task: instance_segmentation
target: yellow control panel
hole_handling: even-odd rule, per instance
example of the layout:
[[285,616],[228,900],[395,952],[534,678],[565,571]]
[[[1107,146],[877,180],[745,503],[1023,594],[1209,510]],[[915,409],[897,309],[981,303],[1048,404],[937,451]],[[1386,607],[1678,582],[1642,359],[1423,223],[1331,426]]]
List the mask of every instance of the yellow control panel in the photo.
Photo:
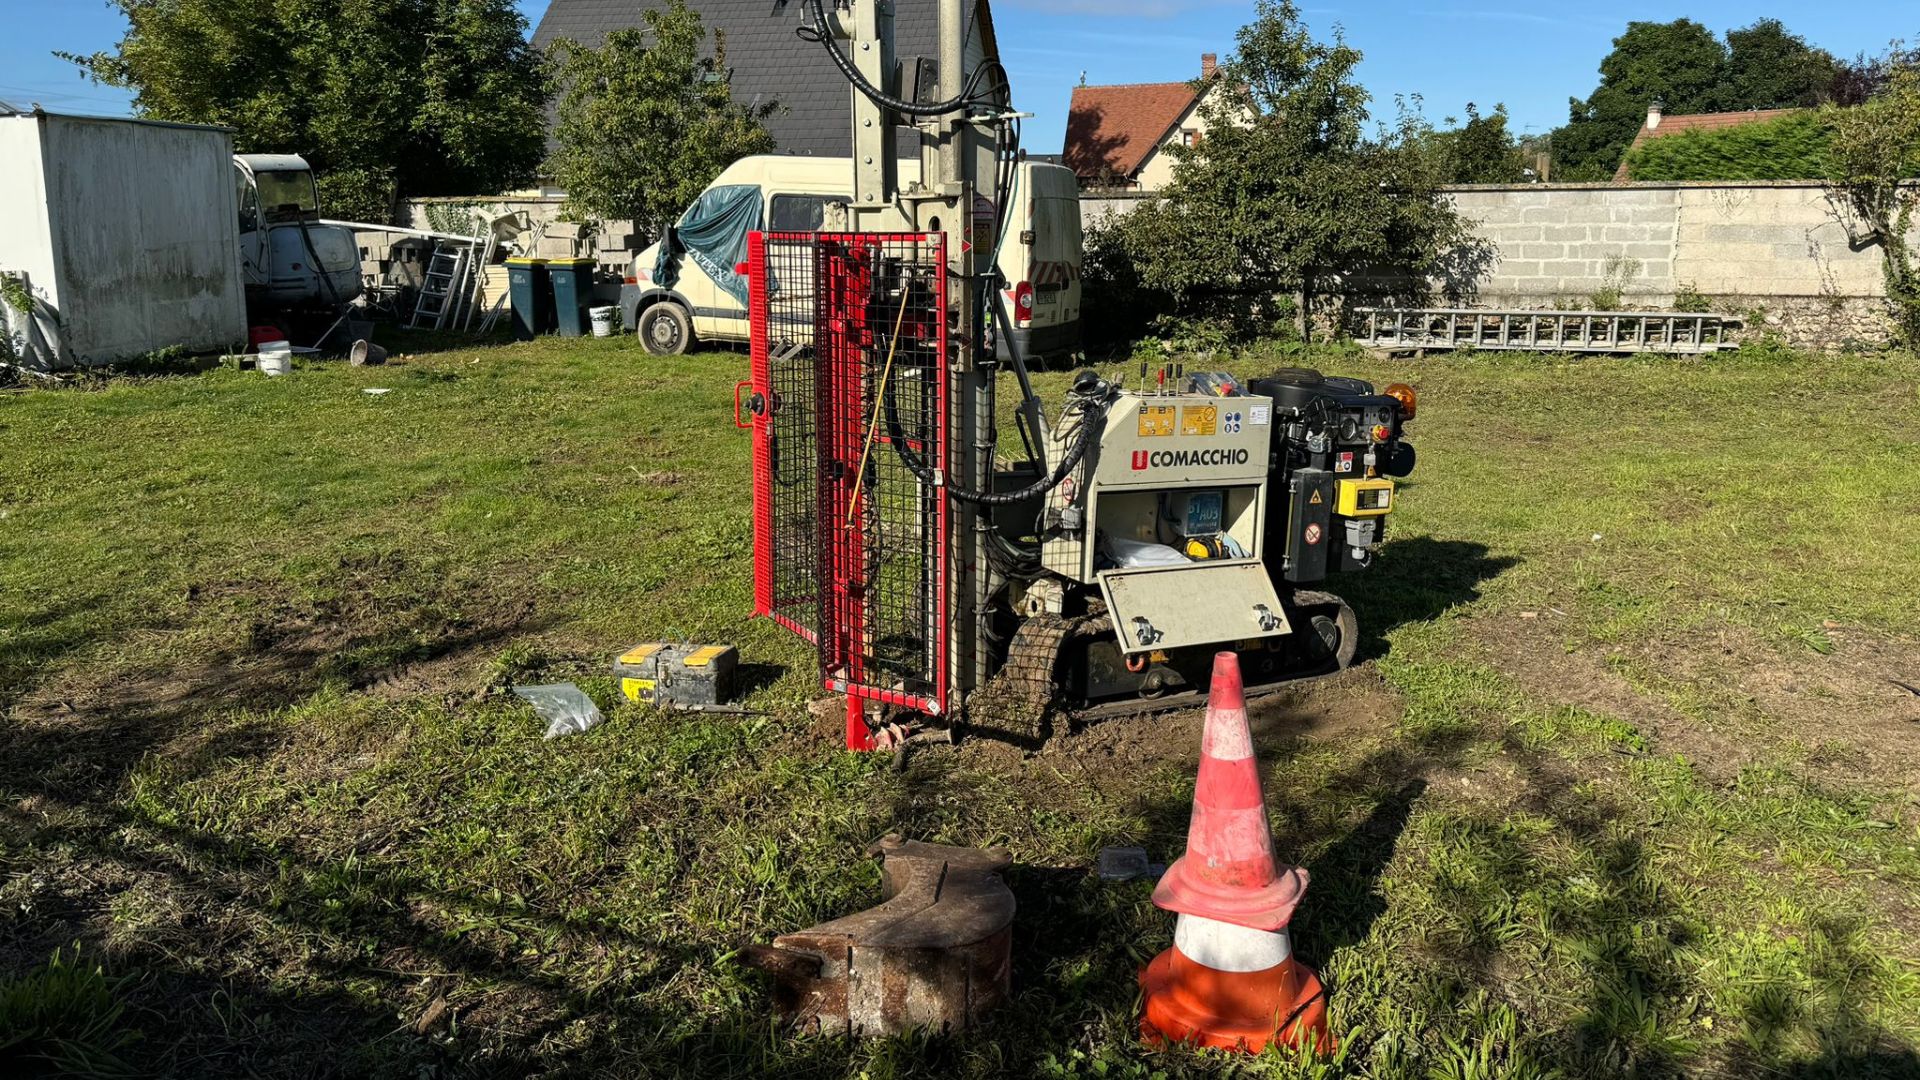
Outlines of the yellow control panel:
[[1368,478],[1364,479],[1344,479],[1337,482],[1335,505],[1335,513],[1347,517],[1364,517],[1385,515],[1391,511],[1395,488],[1394,481],[1386,478]]

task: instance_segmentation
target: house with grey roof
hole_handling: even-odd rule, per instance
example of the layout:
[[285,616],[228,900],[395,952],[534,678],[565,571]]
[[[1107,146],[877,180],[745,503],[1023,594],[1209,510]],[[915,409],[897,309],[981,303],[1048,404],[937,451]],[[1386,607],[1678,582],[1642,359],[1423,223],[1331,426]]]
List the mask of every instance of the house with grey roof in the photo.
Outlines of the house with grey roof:
[[[711,44],[716,30],[723,32],[734,100],[753,106],[773,100],[780,108],[766,123],[781,153],[822,156],[851,156],[850,87],[819,44],[800,40],[796,31],[810,21],[809,5],[801,0],[689,0],[688,6],[700,14]],[[643,25],[642,12],[666,7],[666,0],[552,0],[534,33],[533,44],[543,49],[562,37],[595,47],[608,31]],[[897,0],[895,7],[896,56],[903,67],[924,59],[924,71],[937,73],[936,0]],[[969,67],[986,55],[996,55],[988,0],[974,0],[968,35]],[[904,156],[918,154],[918,135],[904,128],[898,150]]]

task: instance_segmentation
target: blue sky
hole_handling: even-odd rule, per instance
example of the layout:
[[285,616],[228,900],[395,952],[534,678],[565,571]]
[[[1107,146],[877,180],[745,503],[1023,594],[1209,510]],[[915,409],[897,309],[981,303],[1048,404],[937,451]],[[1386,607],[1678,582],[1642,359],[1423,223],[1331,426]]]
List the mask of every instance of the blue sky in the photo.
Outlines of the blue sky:
[[[1584,96],[1597,81],[1597,64],[1628,21],[1691,17],[1717,31],[1746,25],[1763,16],[1779,17],[1795,32],[1841,56],[1880,51],[1891,39],[1920,37],[1920,5],[1908,0],[1750,3],[1720,0],[1607,4],[1529,3],[1518,0],[1414,0],[1408,3],[1303,1],[1306,22],[1320,34],[1338,25],[1366,57],[1360,76],[1384,112],[1394,94],[1421,94],[1429,118],[1457,117],[1468,100],[1486,110],[1499,101],[1508,104],[1516,131],[1543,131],[1565,121],[1568,96]],[[1071,89],[1083,72],[1092,83],[1171,81],[1196,76],[1201,52],[1230,53],[1235,29],[1249,19],[1252,3],[1217,0],[996,0],[995,20],[1020,107],[1037,115],[1026,130],[1029,150],[1058,151]],[[9,28],[0,45],[0,99],[19,105],[38,100],[51,110],[116,114],[128,112],[126,95],[86,82],[49,53],[56,49],[83,53],[110,47],[123,29],[119,16],[102,0],[0,0],[0,23]],[[531,24],[537,20],[548,0],[519,0]]]

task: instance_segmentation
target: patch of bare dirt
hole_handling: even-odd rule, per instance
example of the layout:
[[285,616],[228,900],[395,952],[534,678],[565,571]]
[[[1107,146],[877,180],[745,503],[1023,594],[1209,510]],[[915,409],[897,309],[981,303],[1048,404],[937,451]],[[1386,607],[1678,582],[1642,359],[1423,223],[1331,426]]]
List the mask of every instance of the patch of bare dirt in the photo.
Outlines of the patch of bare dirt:
[[1673,666],[1677,679],[1729,687],[1736,704],[1745,703],[1777,726],[1781,735],[1812,750],[1807,762],[1821,777],[1844,781],[1890,782],[1920,794],[1920,693],[1909,687],[1920,687],[1920,643],[1902,641],[1857,628],[1835,627],[1826,631],[1835,648],[1825,655],[1795,645],[1779,650],[1747,629],[1728,628],[1707,648],[1676,655]]
[[[1002,772],[1017,772],[1068,757],[1087,773],[1138,776],[1141,772],[1169,765],[1191,768],[1197,763],[1205,710],[1197,707],[1152,716],[1095,720],[1071,731],[1056,731],[1035,754],[1007,742],[978,737],[962,745],[963,753]],[[1280,753],[1303,743],[1388,734],[1404,707],[1371,664],[1358,666],[1331,678],[1304,683],[1252,701],[1247,708],[1256,746],[1264,753]]]
[[[1483,661],[1511,675],[1535,697],[1616,717],[1635,726],[1662,752],[1684,754],[1712,778],[1729,779],[1749,764],[1793,754],[1820,780],[1869,781],[1920,792],[1920,693],[1905,687],[1920,687],[1920,645],[1843,627],[1828,630],[1836,649],[1826,656],[1808,649],[1778,648],[1745,628],[1727,625],[1713,632],[1627,646],[1573,643],[1544,615],[1530,620],[1506,613],[1475,620],[1470,637]],[[1612,663],[1622,660],[1632,680]]]
[[1737,731],[1720,725],[1698,723],[1655,695],[1644,692],[1609,666],[1606,647],[1589,644],[1571,649],[1547,618],[1522,619],[1510,613],[1475,619],[1469,637],[1479,661],[1508,674],[1533,696],[1549,702],[1618,718],[1634,726],[1662,752],[1684,754],[1715,779],[1730,778],[1754,759],[1757,747]]

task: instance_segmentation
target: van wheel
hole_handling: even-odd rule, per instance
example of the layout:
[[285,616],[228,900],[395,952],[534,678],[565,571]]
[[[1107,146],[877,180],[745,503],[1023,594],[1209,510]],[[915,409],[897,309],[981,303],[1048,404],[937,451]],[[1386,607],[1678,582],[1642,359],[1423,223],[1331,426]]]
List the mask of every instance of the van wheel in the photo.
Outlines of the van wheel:
[[667,356],[684,354],[693,337],[690,313],[678,303],[662,301],[646,309],[638,319],[637,334],[642,345],[650,354]]

